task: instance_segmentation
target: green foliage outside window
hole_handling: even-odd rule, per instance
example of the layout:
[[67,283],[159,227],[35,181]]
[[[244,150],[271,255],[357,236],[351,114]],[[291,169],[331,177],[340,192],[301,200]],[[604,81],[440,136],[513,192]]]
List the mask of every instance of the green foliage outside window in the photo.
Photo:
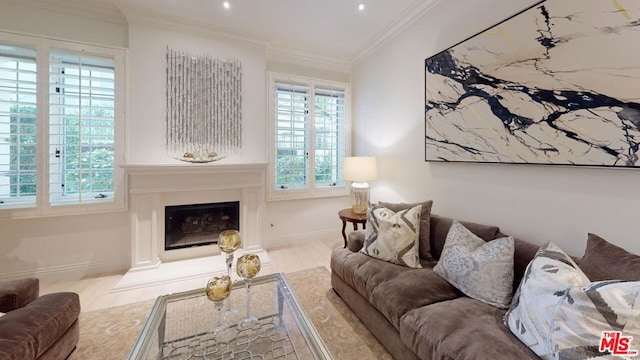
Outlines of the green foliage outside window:
[[335,184],[337,181],[335,173],[336,171],[335,167],[334,156],[328,155],[324,155],[320,156],[316,155],[315,171],[315,175],[316,183],[321,184],[327,185],[331,184]]
[[[113,142],[114,132],[112,119],[99,119],[105,116],[105,111],[95,111],[92,118],[83,119],[83,124],[81,128],[78,117],[65,117],[63,121],[64,125],[63,146],[61,151],[64,161],[61,183],[64,184],[64,195],[92,192],[101,193],[112,193],[114,186],[113,174],[114,160],[114,149]],[[82,128],[82,134],[79,133]]]
[[[295,184],[297,189],[303,187],[306,183],[306,156],[284,155],[277,156],[276,177],[276,183],[279,187],[280,185],[289,186]],[[336,182],[334,173],[335,171],[333,164],[334,159],[329,155],[325,155],[320,157],[316,157],[315,168],[315,179],[316,183],[332,183]]]
[[[59,180],[63,189],[63,193],[68,195],[89,192],[112,193],[114,188],[113,169],[114,165],[113,126],[113,119],[93,120],[94,126],[90,126],[91,120],[86,120],[87,124],[82,127],[83,136],[90,141],[85,140],[80,145],[80,129],[78,117],[65,117],[64,122],[64,132],[60,156],[64,159],[62,173],[62,179]],[[15,106],[11,108],[11,113],[16,114],[11,116],[10,137],[10,196],[35,196],[36,192],[36,107]],[[98,119],[106,113],[97,113],[93,116]]]
[[36,117],[36,108],[33,106],[12,106],[10,110],[12,114],[10,120],[10,170],[9,180],[11,197],[24,196],[35,196],[36,192]]
[[[302,156],[283,154],[278,154],[276,168],[276,183],[278,187],[283,186],[290,187],[295,185],[296,188],[304,187],[306,183],[306,156],[302,155]],[[283,150],[279,150],[279,153],[283,152]]]

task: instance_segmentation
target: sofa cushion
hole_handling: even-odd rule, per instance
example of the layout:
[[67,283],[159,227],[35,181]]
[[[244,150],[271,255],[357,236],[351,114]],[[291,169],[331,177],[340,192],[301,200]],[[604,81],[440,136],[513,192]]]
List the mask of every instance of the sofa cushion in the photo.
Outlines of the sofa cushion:
[[420,218],[422,210],[422,205],[396,212],[377,204],[374,204],[368,207],[367,216],[367,221],[369,225],[366,230],[366,237],[362,248],[360,252],[378,259],[413,268],[421,268],[418,253],[418,239],[420,228]]
[[608,242],[604,239],[597,235],[589,233],[585,253],[582,258],[578,260],[578,265],[591,281],[610,280],[616,279],[632,281],[640,281],[640,256],[631,253],[619,247]]
[[433,203],[432,199],[424,202],[414,203],[392,203],[379,201],[379,204],[395,212],[412,208],[421,204],[422,210],[420,220],[420,227],[418,253],[421,258],[427,259],[431,259],[430,250],[430,241],[431,211]]
[[[514,276],[513,289],[512,293],[515,293],[525,272],[528,265],[535,256],[535,255],[539,249],[539,246],[530,243],[519,239],[514,237]],[[496,235],[499,238],[506,236],[508,236],[504,234],[500,233]]]
[[506,309],[511,301],[513,287],[513,273],[514,241],[512,237],[506,237],[487,242],[475,235],[458,222],[454,220],[449,232],[439,262],[434,266],[434,271],[458,289],[468,296],[494,306]]
[[[430,237],[431,245],[430,250],[431,256],[435,259],[439,259],[449,230],[454,219],[443,217],[433,214],[431,214]],[[499,228],[495,226],[490,226],[464,221],[459,221],[463,226],[479,237],[486,241],[488,241],[496,238],[499,232]]]
[[453,299],[462,295],[459,291],[439,276],[433,272],[432,268],[435,263],[431,261],[421,260],[422,269],[415,269],[402,266],[375,259],[360,253],[355,253],[343,248],[337,248],[332,251],[331,266],[332,271],[374,306],[397,330],[400,319],[404,314],[413,309],[438,302]]
[[347,236],[347,248],[353,252],[357,252],[363,247],[366,234],[364,230],[358,230],[350,232]]
[[0,321],[0,353],[5,352],[12,355],[8,359],[24,359],[37,358],[53,345],[61,335],[67,331],[78,318],[80,311],[80,305],[78,295],[74,293],[60,292],[41,296],[24,307],[7,313]]
[[[554,358],[588,359],[605,355],[599,348],[603,331],[621,331],[623,336],[630,336],[638,340],[640,335],[640,282],[628,282],[612,280],[591,283],[570,257],[552,242],[542,247],[530,265],[514,299],[514,303],[505,317],[505,322],[517,337],[539,355]],[[637,347],[635,342],[632,347]]]
[[54,360],[65,359],[69,360],[71,357],[70,355],[74,350],[78,344],[79,340],[79,320],[76,320],[66,332],[50,347],[37,359],[40,360]]
[[36,278],[27,278],[23,279],[0,282],[0,312],[8,312],[22,307],[36,299],[39,294],[39,280]]
[[538,357],[508,331],[501,321],[505,311],[465,296],[457,299],[437,303],[410,311],[400,321],[400,337],[405,345],[422,359],[455,359],[459,360],[496,359],[538,359]]

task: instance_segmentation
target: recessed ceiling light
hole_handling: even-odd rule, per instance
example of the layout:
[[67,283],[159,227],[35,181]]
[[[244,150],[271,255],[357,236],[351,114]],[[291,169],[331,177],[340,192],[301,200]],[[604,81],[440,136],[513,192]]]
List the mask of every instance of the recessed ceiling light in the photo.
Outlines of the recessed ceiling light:
[[358,11],[363,12],[365,11],[367,7],[366,3],[363,2],[359,2],[357,5],[357,7]]
[[223,8],[228,9],[230,9],[231,5],[229,1],[223,1],[222,4]]

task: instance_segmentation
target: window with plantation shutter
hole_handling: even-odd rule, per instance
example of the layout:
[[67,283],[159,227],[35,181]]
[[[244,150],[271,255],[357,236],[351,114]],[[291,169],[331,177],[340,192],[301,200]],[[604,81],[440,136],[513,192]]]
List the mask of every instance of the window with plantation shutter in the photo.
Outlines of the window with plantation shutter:
[[309,87],[294,84],[276,83],[276,99],[275,146],[276,177],[275,182],[276,187],[280,189],[303,189],[308,188],[309,160],[308,122],[309,116]]
[[36,115],[37,81],[36,52],[35,48],[0,44],[0,208],[8,206],[35,206],[36,198],[36,131]]
[[0,31],[0,218],[34,217],[125,210],[124,170],[119,166],[124,159],[124,118],[125,50],[11,33]]
[[346,140],[345,131],[345,101],[344,90],[334,90],[330,89],[316,88],[315,91],[314,117],[315,137],[315,172],[316,186],[321,187],[337,186],[338,184],[344,186],[341,172],[342,166],[342,160],[345,155],[345,144]]
[[349,151],[348,131],[349,127],[348,114],[349,88],[348,84],[305,78],[273,73],[269,73],[270,95],[270,127],[272,134],[270,141],[271,158],[269,164],[269,200],[334,196],[340,196],[348,193],[342,178],[342,161]]
[[114,194],[114,154],[115,102],[114,59],[89,56],[75,52],[53,49],[50,55],[49,153],[50,161],[49,166],[50,200],[52,205],[74,204],[112,199]]

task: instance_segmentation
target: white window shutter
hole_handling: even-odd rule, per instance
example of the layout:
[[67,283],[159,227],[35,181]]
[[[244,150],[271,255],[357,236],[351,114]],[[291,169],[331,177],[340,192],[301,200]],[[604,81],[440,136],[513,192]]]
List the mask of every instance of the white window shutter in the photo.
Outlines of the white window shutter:
[[36,133],[37,129],[36,118],[37,86],[36,59],[36,48],[0,44],[0,209],[7,207],[14,207],[35,206],[36,198]]
[[309,118],[310,96],[308,86],[278,82],[275,86],[275,135],[275,185],[277,189],[306,189],[309,185],[309,142],[308,138],[309,128]]
[[342,178],[342,162],[345,155],[346,142],[345,125],[345,95],[343,90],[336,90],[320,88],[315,88],[315,94],[314,107],[315,147],[314,151],[315,157],[315,183],[318,188],[334,186],[344,186],[344,181]]
[[49,111],[49,200],[52,206],[113,201],[114,193],[114,170],[115,110],[115,67],[113,58],[86,55],[81,52],[53,49],[50,54]]

